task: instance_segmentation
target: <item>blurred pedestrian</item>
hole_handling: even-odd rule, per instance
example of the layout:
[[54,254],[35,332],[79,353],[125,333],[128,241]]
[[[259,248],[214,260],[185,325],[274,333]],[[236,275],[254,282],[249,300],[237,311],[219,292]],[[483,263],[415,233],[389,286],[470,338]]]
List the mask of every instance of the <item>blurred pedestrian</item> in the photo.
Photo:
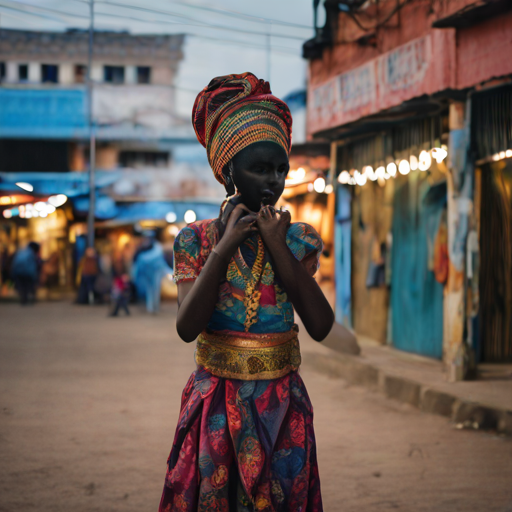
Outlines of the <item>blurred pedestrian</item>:
[[95,300],[94,290],[97,277],[99,273],[99,264],[96,250],[92,247],[88,247],[85,251],[84,257],[82,259],[79,266],[80,278],[80,284],[78,293],[77,302],[83,304],[85,303],[94,304]]
[[20,300],[22,305],[35,302],[36,298],[36,290],[39,279],[41,263],[39,256],[40,245],[35,242],[30,242],[25,248],[18,251],[15,255],[12,262],[11,273],[16,288],[20,296]]
[[120,308],[124,308],[123,309],[129,317],[130,313],[128,306],[129,301],[131,292],[130,280],[129,275],[125,273],[114,277],[111,295],[111,298],[114,303],[114,308],[110,315],[114,317],[118,315]]
[[135,282],[138,296],[145,296],[146,308],[148,312],[155,314],[159,311],[160,307],[161,289],[161,283],[164,276],[172,274],[172,270],[167,264],[165,260],[161,244],[150,236],[148,236],[141,246],[141,250],[137,251],[134,260],[134,264],[132,268],[134,281]]

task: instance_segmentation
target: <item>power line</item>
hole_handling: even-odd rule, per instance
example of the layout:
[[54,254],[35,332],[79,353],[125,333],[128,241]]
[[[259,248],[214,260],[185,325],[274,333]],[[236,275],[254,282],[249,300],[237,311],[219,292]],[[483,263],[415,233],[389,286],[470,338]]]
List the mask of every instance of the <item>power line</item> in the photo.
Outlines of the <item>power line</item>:
[[[161,20],[150,20],[148,21],[165,24],[182,25],[202,27],[207,27],[216,30],[221,30],[254,35],[267,37],[267,32],[260,32],[229,27],[221,25],[215,25],[195,18],[170,11],[160,10],[137,6],[123,4],[116,2],[101,0],[97,0],[96,4],[110,5],[112,6],[155,14],[161,14],[180,18],[197,23],[188,24],[180,22]],[[88,19],[88,16],[85,16],[47,7],[42,7],[23,2],[18,2],[18,4],[48,12],[79,18]],[[95,9],[95,14],[109,17],[122,18],[142,22],[147,21],[139,18],[135,18],[125,15],[120,15],[112,13],[100,12]],[[303,41],[303,37],[287,35],[273,34],[273,37]],[[88,4],[87,0],[76,0],[77,2]]]
[[[220,38],[209,36],[200,35],[192,33],[185,33],[186,36],[215,41],[232,45],[234,44],[254,48],[268,50],[267,46],[239,40]],[[178,25],[201,26],[197,25],[183,24],[175,22],[159,20],[146,20],[124,15],[119,15],[111,13],[104,13],[95,11],[96,16],[100,16],[113,17],[117,19],[125,19],[145,23],[158,23]],[[61,19],[49,16],[39,12],[32,12],[29,10],[16,8],[0,4],[0,8],[7,9],[38,17],[66,24],[67,22]],[[30,6],[40,10],[47,11],[72,18],[77,18],[89,20],[88,16],[66,12],[54,9],[46,8],[30,5]],[[292,49],[294,48],[277,46],[272,46],[272,50],[278,53],[285,53],[297,55],[300,54]],[[23,4],[28,7],[28,4]]]
[[[129,5],[108,0],[98,0],[96,4],[110,5],[128,9],[157,14],[161,14],[178,17],[191,21],[199,22],[203,25],[213,29],[217,29],[248,34],[262,36],[267,36],[268,32],[260,32],[223,26],[224,25],[216,25],[199,20],[195,18],[168,11],[160,10],[137,6]],[[304,37],[278,34],[273,34],[274,37],[304,41]]]
[[[288,22],[285,21],[262,17],[240,12],[226,9],[215,8],[198,4],[190,4],[190,3],[177,0],[167,0],[167,3],[171,3],[193,9],[201,10],[207,12],[211,12],[233,18],[242,19],[258,23],[279,25],[295,28],[313,30],[312,26]],[[73,0],[82,3],[87,3],[87,0]],[[103,2],[107,4],[111,2]]]

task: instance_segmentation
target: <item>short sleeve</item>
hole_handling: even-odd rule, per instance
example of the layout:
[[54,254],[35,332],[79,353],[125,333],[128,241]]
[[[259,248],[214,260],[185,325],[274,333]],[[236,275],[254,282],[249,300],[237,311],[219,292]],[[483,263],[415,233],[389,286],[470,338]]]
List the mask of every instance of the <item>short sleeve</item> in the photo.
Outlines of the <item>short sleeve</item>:
[[201,244],[198,235],[194,229],[188,226],[182,229],[178,234],[174,243],[174,279],[177,284],[182,281],[189,280],[193,280],[198,277],[200,270],[200,264],[199,260]]
[[313,261],[311,271],[312,276],[318,270],[319,264],[319,258],[323,248],[323,243],[321,237],[313,227],[305,223],[293,223],[288,230],[286,239],[286,243],[298,261],[302,261],[310,256]]

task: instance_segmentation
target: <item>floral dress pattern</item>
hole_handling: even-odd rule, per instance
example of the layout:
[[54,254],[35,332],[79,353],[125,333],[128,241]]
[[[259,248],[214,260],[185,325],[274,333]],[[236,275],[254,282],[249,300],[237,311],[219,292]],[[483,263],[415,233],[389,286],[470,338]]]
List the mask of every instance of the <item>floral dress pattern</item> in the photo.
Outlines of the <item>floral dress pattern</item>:
[[[183,392],[180,415],[170,455],[159,512],[249,512],[322,511],[322,507],[313,424],[313,410],[304,384],[298,372],[292,372],[280,378],[270,380],[246,381],[218,377],[199,366],[191,376]],[[219,238],[216,219],[191,224],[182,230],[176,238],[174,275],[177,282],[196,279]],[[249,331],[256,333],[277,333],[289,331],[293,326],[293,308],[272,269],[271,261],[267,260],[260,285],[261,298],[257,321]],[[236,333],[244,330],[245,310],[243,306],[244,284],[240,263],[233,259],[230,263],[225,281],[220,286],[218,303],[208,326],[211,330]],[[307,224],[295,223],[289,227],[286,242],[294,256],[305,264],[312,275],[317,270],[322,241],[314,229]],[[254,236],[242,244],[241,251],[244,263],[250,267],[254,261],[257,241]]]

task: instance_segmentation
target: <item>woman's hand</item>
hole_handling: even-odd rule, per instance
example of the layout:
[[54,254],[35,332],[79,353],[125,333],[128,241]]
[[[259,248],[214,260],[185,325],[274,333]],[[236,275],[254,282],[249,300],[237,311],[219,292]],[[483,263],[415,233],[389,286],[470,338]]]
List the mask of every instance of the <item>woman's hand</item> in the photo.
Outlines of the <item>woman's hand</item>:
[[244,204],[239,203],[233,209],[228,218],[224,232],[220,241],[216,246],[215,251],[228,261],[229,261],[236,250],[242,243],[247,238],[258,230],[256,224],[257,214],[250,211]]
[[257,216],[257,227],[266,245],[271,245],[276,242],[282,243],[286,243],[286,235],[290,225],[291,219],[291,214],[287,211],[276,211],[273,206],[263,206]]

